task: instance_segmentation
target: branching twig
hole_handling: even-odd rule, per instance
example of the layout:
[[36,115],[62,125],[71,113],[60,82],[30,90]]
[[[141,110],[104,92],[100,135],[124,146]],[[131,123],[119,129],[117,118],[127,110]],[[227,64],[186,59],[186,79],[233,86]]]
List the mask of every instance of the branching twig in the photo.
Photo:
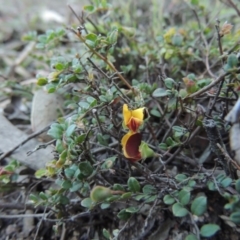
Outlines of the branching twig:
[[12,154],[13,152],[26,143],[30,140],[34,138],[39,135],[48,130],[52,123],[50,124],[44,128],[34,133],[33,133],[30,135],[24,140],[17,145],[15,146],[11,149],[0,156],[0,161]]
[[233,7],[236,12],[237,12],[238,16],[240,16],[240,8],[239,10],[235,3],[231,0],[227,0],[230,6],[231,5]]
[[43,213],[39,213],[41,214],[24,214],[8,215],[0,215],[0,219],[8,219],[19,218],[23,218],[32,217],[30,218],[35,217],[43,217],[47,214]]
[[[221,75],[214,81],[208,85],[204,87],[198,91],[192,94],[191,94],[183,99],[184,100],[191,98],[196,97],[204,93],[220,82],[227,76],[232,72],[230,71],[227,72]],[[239,70],[235,73],[239,73],[240,71],[240,69],[237,69]]]
[[[220,86],[219,84],[218,90],[214,97],[211,107],[208,109],[208,113],[206,114],[211,115],[212,110],[216,102],[218,97],[220,94],[223,84],[225,80],[225,76],[220,82]],[[222,46],[220,32],[219,27],[219,23],[220,23],[218,19],[217,21],[217,25],[216,23],[215,27],[217,31],[217,34],[218,44],[220,56],[224,55],[223,54],[223,51]],[[224,64],[223,59],[223,57],[222,59],[221,57],[222,65]]]
[[43,149],[48,148],[46,147],[52,144],[57,140],[54,139],[44,144],[38,145],[34,150],[30,151],[27,152],[27,156],[29,156],[35,152],[41,149]]
[[74,29],[70,28],[66,28],[68,29],[72,32],[87,46],[89,50],[93,53],[99,58],[105,62],[110,68],[112,70],[113,70],[126,86],[133,91],[134,91],[134,89],[122,75],[108,59],[104,56],[98,52],[88,44],[87,45],[86,40],[81,34],[81,30],[77,32]]
[[239,170],[240,170],[240,167],[229,155],[218,142],[217,145],[220,150],[225,157],[230,163],[231,161],[231,164]]

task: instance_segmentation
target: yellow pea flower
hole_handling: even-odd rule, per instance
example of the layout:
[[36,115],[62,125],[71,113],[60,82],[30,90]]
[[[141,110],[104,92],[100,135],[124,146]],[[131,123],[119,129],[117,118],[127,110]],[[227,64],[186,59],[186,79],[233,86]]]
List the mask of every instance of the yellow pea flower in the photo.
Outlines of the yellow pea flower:
[[129,110],[128,106],[129,105],[125,104],[123,106],[123,113],[124,123],[127,128],[133,132],[136,132],[143,122],[146,116],[146,111],[145,107],[136,109],[134,110]]

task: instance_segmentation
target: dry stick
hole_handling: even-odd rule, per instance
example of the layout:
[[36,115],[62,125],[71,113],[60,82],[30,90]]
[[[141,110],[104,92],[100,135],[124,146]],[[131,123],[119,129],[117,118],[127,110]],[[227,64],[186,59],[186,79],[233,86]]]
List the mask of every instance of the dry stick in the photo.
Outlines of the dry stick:
[[166,132],[162,140],[163,143],[167,138],[172,130],[172,128],[177,121],[179,116],[180,116],[182,112],[181,108],[178,112],[177,116],[175,117],[171,124],[171,125]]
[[0,219],[8,219],[19,218],[23,218],[32,217],[30,218],[35,217],[43,217],[47,214],[43,213],[39,213],[41,214],[24,214],[8,215],[0,215]]
[[[211,113],[215,104],[220,93],[223,86],[224,80],[225,82],[225,76],[222,80],[221,82],[220,80],[220,85],[217,92],[214,97],[212,104],[212,106],[208,109],[208,113],[206,114],[211,115]],[[216,23],[215,27],[217,31],[217,36],[219,51],[221,57],[223,54],[222,46],[221,41],[221,37],[219,31],[219,20],[217,20],[217,25]],[[222,57],[221,59],[222,61],[222,66],[224,63]]]
[[81,24],[83,24],[83,22],[82,21],[73,9],[69,4],[67,6],[69,7],[71,11]]
[[161,166],[155,171],[153,172],[157,172],[163,169],[165,165],[171,162],[177,155],[178,154],[180,153],[185,144],[186,144],[191,141],[194,136],[196,135],[201,128],[202,127],[197,127],[184,143],[180,146],[179,147],[175,152],[171,155],[170,156],[164,163],[165,164]]
[[45,149],[46,148],[50,145],[54,143],[56,140],[57,139],[54,139],[44,144],[39,145],[34,149],[27,152],[27,156],[29,156],[35,152],[41,149]]
[[165,115],[163,110],[161,106],[157,100],[153,97],[152,98],[155,102],[158,109],[162,116],[163,115],[164,115],[164,119],[169,128],[171,128],[171,124],[168,119]]
[[13,202],[15,203],[4,203],[0,202],[0,210],[1,208],[8,209],[16,209],[20,210],[29,209],[34,209],[35,207],[36,206],[24,204],[23,203],[19,203]]
[[38,226],[35,234],[34,239],[35,240],[37,239],[38,233],[43,222],[44,218],[46,218],[45,215],[46,215],[46,211],[47,207],[46,207],[43,214],[42,213],[42,217],[39,223],[38,222]]
[[224,150],[222,146],[218,143],[217,144],[217,145],[220,150],[227,160],[233,164],[231,165],[233,165],[239,170],[240,170],[240,166],[232,159],[226,151],[227,150]]
[[[222,46],[221,41],[221,37],[219,31],[219,25],[220,23],[218,19],[217,21],[217,25],[216,23],[215,27],[217,31],[217,34],[218,44],[220,56],[224,55],[223,54]],[[222,60],[222,65],[223,63],[223,58]]]
[[62,226],[62,231],[60,240],[65,240],[66,238],[65,239],[67,231],[65,222]]
[[[228,72],[227,72],[221,75],[214,81],[208,85],[196,92],[192,94],[191,94],[183,99],[184,100],[198,96],[204,93],[208,90],[210,89],[217,84],[222,81],[225,77],[231,73],[231,71],[230,71]],[[236,72],[240,72],[238,68],[238,71]]]
[[228,0],[228,3],[233,7],[236,12],[237,12],[238,16],[240,16],[240,11],[236,5],[232,0]]
[[[111,76],[109,76],[102,70],[89,58],[86,59],[100,72],[100,73],[109,80],[111,80],[114,74]],[[125,101],[129,101],[130,103],[130,100],[127,96],[127,95],[123,93],[119,87],[113,82],[113,84],[117,89],[123,97],[123,98]],[[110,103],[111,105],[111,102]]]
[[[68,6],[74,15],[79,21],[83,26],[84,26],[85,20],[84,22],[83,15],[83,11],[82,14],[81,20],[76,13],[70,5],[68,5]],[[99,29],[98,28],[94,22],[89,18],[89,14],[87,17],[86,15],[86,20],[87,20],[91,23],[98,33],[100,33]],[[88,35],[88,32],[86,28],[84,27],[84,29]]]
[[100,72],[100,73],[109,80],[110,80],[110,77],[101,69],[89,58],[86,59]]
[[199,29],[200,29],[200,37],[203,41],[206,49],[205,66],[206,64],[207,71],[211,77],[216,78],[215,76],[212,72],[209,65],[209,46],[205,37],[203,33],[202,26],[201,27],[201,22],[197,13],[195,9],[189,4],[188,4],[191,10],[192,10],[195,17],[197,21]]
[[69,7],[71,11],[78,20],[82,25],[86,33],[88,34],[88,32],[84,25],[83,14],[82,15],[82,19],[80,19],[76,13],[70,5],[67,6]]
[[[53,123],[56,121],[53,121],[44,128],[34,133],[33,133],[30,135],[24,140],[17,145],[13,147],[13,148],[6,152],[2,155],[0,155],[0,161],[4,159],[6,157],[10,155],[18,148],[26,143],[33,138],[41,134],[49,129],[52,124]],[[63,117],[66,119],[72,116],[74,112],[71,112],[71,113]],[[43,146],[42,148],[40,144],[40,149],[43,148]],[[31,154],[31,151],[28,152]],[[87,114],[87,113],[88,112],[84,113]],[[49,144],[51,142],[50,140]],[[47,144],[42,144],[44,145],[45,145]],[[33,150],[34,151],[37,149]]]
[[[217,65],[221,60],[222,62],[222,58],[224,58],[230,54],[239,46],[240,42],[240,41],[237,41],[233,47],[230,48],[232,49],[230,49],[223,55],[210,66],[208,67],[211,69]],[[204,71],[203,75],[205,74],[207,70],[205,71]]]
[[49,124],[49,125],[42,129],[34,133],[33,133],[30,135],[24,140],[17,145],[13,147],[13,148],[6,152],[2,155],[0,157],[0,161],[4,159],[6,157],[10,155],[21,146],[28,142],[30,140],[34,138],[39,135],[48,130],[52,123]]

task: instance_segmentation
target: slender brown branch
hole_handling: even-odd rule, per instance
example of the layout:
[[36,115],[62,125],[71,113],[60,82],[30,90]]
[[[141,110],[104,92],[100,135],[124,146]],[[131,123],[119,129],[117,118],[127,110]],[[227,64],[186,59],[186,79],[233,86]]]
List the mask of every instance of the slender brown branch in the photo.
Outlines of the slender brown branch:
[[228,3],[233,7],[236,12],[237,12],[238,16],[240,16],[240,11],[236,5],[232,0],[228,0]]
[[[229,72],[227,72],[221,75],[214,81],[208,85],[204,87],[198,91],[192,94],[191,94],[183,99],[184,100],[191,98],[196,97],[204,93],[220,82],[228,75],[231,73]],[[239,70],[238,71],[239,73]]]
[[[209,109],[207,114],[210,115],[219,95],[220,95],[221,90],[223,86],[224,80],[225,82],[225,76],[220,82],[220,84],[218,88],[218,90],[214,97],[211,107]],[[219,27],[219,23],[220,23],[218,19],[217,21],[217,25],[216,23],[215,27],[217,31],[217,36],[219,51],[221,57],[223,55],[223,51],[222,46],[220,32]],[[224,63],[223,58],[221,58],[222,66]]]
[[[223,55],[223,51],[221,42],[221,38],[220,34],[219,25],[220,21],[218,19],[217,21],[217,25],[216,23],[215,27],[217,31],[217,36],[219,51],[221,56]],[[221,59],[223,64],[223,60],[221,57]]]
[[28,142],[30,140],[34,138],[39,135],[48,130],[52,123],[50,124],[44,128],[34,133],[33,133],[30,135],[24,140],[17,145],[15,146],[11,149],[0,156],[0,161],[9,156],[10,155],[21,146]]
[[237,163],[237,162],[232,159],[226,151],[227,150],[224,150],[222,146],[218,143],[217,144],[217,145],[220,150],[227,160],[232,163],[233,166],[239,170],[240,170],[240,167]]
[[133,91],[134,91],[134,89],[122,75],[108,59],[101,54],[99,53],[93,48],[88,44],[86,43],[86,39],[82,36],[80,31],[78,32],[77,33],[74,29],[70,29],[85,45],[86,46],[87,46],[89,50],[93,53],[99,58],[105,62],[110,68],[110,69],[114,71],[121,80],[127,87]]
[[46,148],[50,145],[54,143],[56,140],[54,139],[44,144],[39,145],[33,150],[27,152],[27,156],[29,156],[35,152],[41,149],[45,149]]
[[81,24],[83,24],[83,22],[82,21],[73,9],[68,3],[68,6],[71,11]]

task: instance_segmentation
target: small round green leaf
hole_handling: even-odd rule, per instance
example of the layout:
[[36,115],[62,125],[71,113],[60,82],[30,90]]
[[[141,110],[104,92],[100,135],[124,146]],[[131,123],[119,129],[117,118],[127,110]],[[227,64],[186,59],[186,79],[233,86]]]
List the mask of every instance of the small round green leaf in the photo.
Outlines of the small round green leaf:
[[216,189],[215,183],[212,181],[208,181],[207,185],[209,190],[211,191],[215,191]]
[[153,186],[149,184],[148,184],[144,186],[142,190],[143,193],[146,194],[155,194],[156,192],[156,188]]
[[56,86],[57,88],[56,84],[50,83],[46,85],[46,89],[48,93],[54,93],[56,90]]
[[149,203],[155,201],[157,199],[157,195],[153,195],[149,197],[148,194],[145,199],[146,199],[145,202],[145,203]]
[[176,46],[181,46],[183,42],[183,36],[180,34],[175,34],[172,39],[172,44]]
[[161,113],[157,110],[155,109],[151,109],[150,114],[156,117],[160,118],[161,117]]
[[184,240],[198,240],[197,236],[193,234],[190,234],[186,236]]
[[100,205],[101,209],[105,209],[109,208],[110,204],[111,203],[103,203]]
[[191,0],[191,4],[196,5],[200,4],[199,3],[199,0]]
[[72,185],[71,189],[70,187],[70,192],[74,192],[80,190],[78,189],[82,188],[82,184],[83,186],[82,182],[73,182]]
[[235,187],[236,191],[240,194],[240,180],[239,178],[236,182]]
[[37,85],[42,86],[46,85],[48,82],[47,78],[41,77],[42,78],[38,78],[37,81]]
[[114,30],[109,34],[109,43],[112,44],[116,43],[117,42],[118,34],[118,29],[114,28],[116,29],[112,29]]
[[88,103],[89,103],[91,107],[93,107],[97,104],[97,100],[94,98],[90,96],[88,97],[86,98],[88,99],[86,99]]
[[64,171],[65,176],[70,179],[74,176],[76,170],[70,168],[66,168]]
[[96,8],[92,5],[86,5],[85,7],[84,5],[84,10],[89,12],[93,12],[95,9]]
[[196,185],[196,181],[194,180],[189,180],[188,185],[190,187],[194,187]]
[[122,220],[126,220],[125,221],[129,219],[131,215],[131,213],[125,211],[127,210],[123,209],[117,214],[117,217]]
[[231,68],[236,67],[238,63],[238,59],[236,55],[237,54],[230,54],[227,59],[227,63]]
[[141,188],[139,183],[137,179],[133,177],[130,177],[128,180],[127,185],[128,183],[128,187],[130,191],[135,193],[136,192],[140,192],[140,190]]
[[226,175],[224,173],[220,173],[216,178],[216,179],[219,183],[226,178]]
[[110,235],[109,231],[104,228],[103,230],[103,234],[106,239],[111,239],[111,235]]
[[90,208],[92,206],[92,202],[91,198],[86,198],[81,201],[81,206],[88,208]]
[[163,88],[157,88],[152,94],[153,97],[163,97],[168,96],[168,92]]
[[172,196],[168,195],[165,195],[163,199],[164,203],[168,205],[172,205],[175,201],[175,200]]
[[125,193],[121,195],[121,199],[129,199],[132,195],[132,193],[130,192],[126,192],[128,193]]
[[67,128],[66,133],[65,133],[67,137],[70,137],[73,133],[75,130],[76,126],[77,125],[73,124],[71,125]]
[[240,224],[240,211],[236,211],[238,212],[233,212],[230,216],[231,221],[237,224]]
[[179,203],[175,203],[172,207],[172,209],[174,216],[179,217],[184,217],[188,214],[188,210],[185,208]]
[[45,193],[41,192],[39,193],[39,197],[43,200],[47,201],[48,199],[48,197]]
[[231,182],[232,184],[232,179],[229,177],[227,177],[221,181],[221,185],[225,188],[228,188],[226,187],[230,186]]
[[35,176],[36,178],[40,178],[44,176],[46,176],[47,172],[47,170],[45,169],[40,169],[35,172]]
[[175,177],[175,179],[179,182],[181,182],[187,179],[187,176],[184,174],[177,174]]
[[81,162],[79,165],[79,168],[81,172],[81,174],[82,174],[86,177],[90,176],[91,175],[93,171],[93,167],[92,166],[88,161],[83,161],[85,162]]
[[138,212],[139,208],[135,207],[131,207],[124,209],[127,211],[125,212],[134,213]]
[[81,134],[83,135],[79,135],[76,139],[76,143],[81,144],[83,141],[84,143],[85,137],[86,139],[86,134]]
[[29,199],[35,203],[37,203],[39,200],[38,196],[37,196],[34,194],[30,194],[29,197]]
[[160,143],[159,146],[160,149],[166,151],[168,149],[168,145],[165,143]]
[[171,78],[168,78],[164,79],[165,86],[169,89],[171,89],[175,86],[173,85],[176,85],[176,82]]
[[200,232],[201,236],[205,237],[209,237],[213,236],[216,232],[220,230],[220,227],[218,225],[214,224],[206,224],[202,226],[200,230]]
[[65,189],[69,189],[73,186],[72,185],[71,181],[67,180],[65,180],[63,181],[61,186],[63,186],[61,187]]
[[116,191],[118,190],[121,191],[125,191],[125,188],[120,184],[114,184],[113,186],[113,190],[117,190]]
[[55,139],[61,139],[63,134],[63,130],[61,126],[59,126],[61,125],[57,123],[53,123],[50,128],[47,134],[51,136]]
[[202,196],[195,198],[191,205],[191,212],[195,215],[200,216],[206,211],[207,207],[207,198],[205,196]]
[[180,202],[183,206],[188,204],[189,203],[191,194],[190,191],[182,190],[181,190],[178,195],[178,197]]
[[115,195],[108,197],[105,201],[109,203],[116,201],[120,199],[120,196],[118,195]]

